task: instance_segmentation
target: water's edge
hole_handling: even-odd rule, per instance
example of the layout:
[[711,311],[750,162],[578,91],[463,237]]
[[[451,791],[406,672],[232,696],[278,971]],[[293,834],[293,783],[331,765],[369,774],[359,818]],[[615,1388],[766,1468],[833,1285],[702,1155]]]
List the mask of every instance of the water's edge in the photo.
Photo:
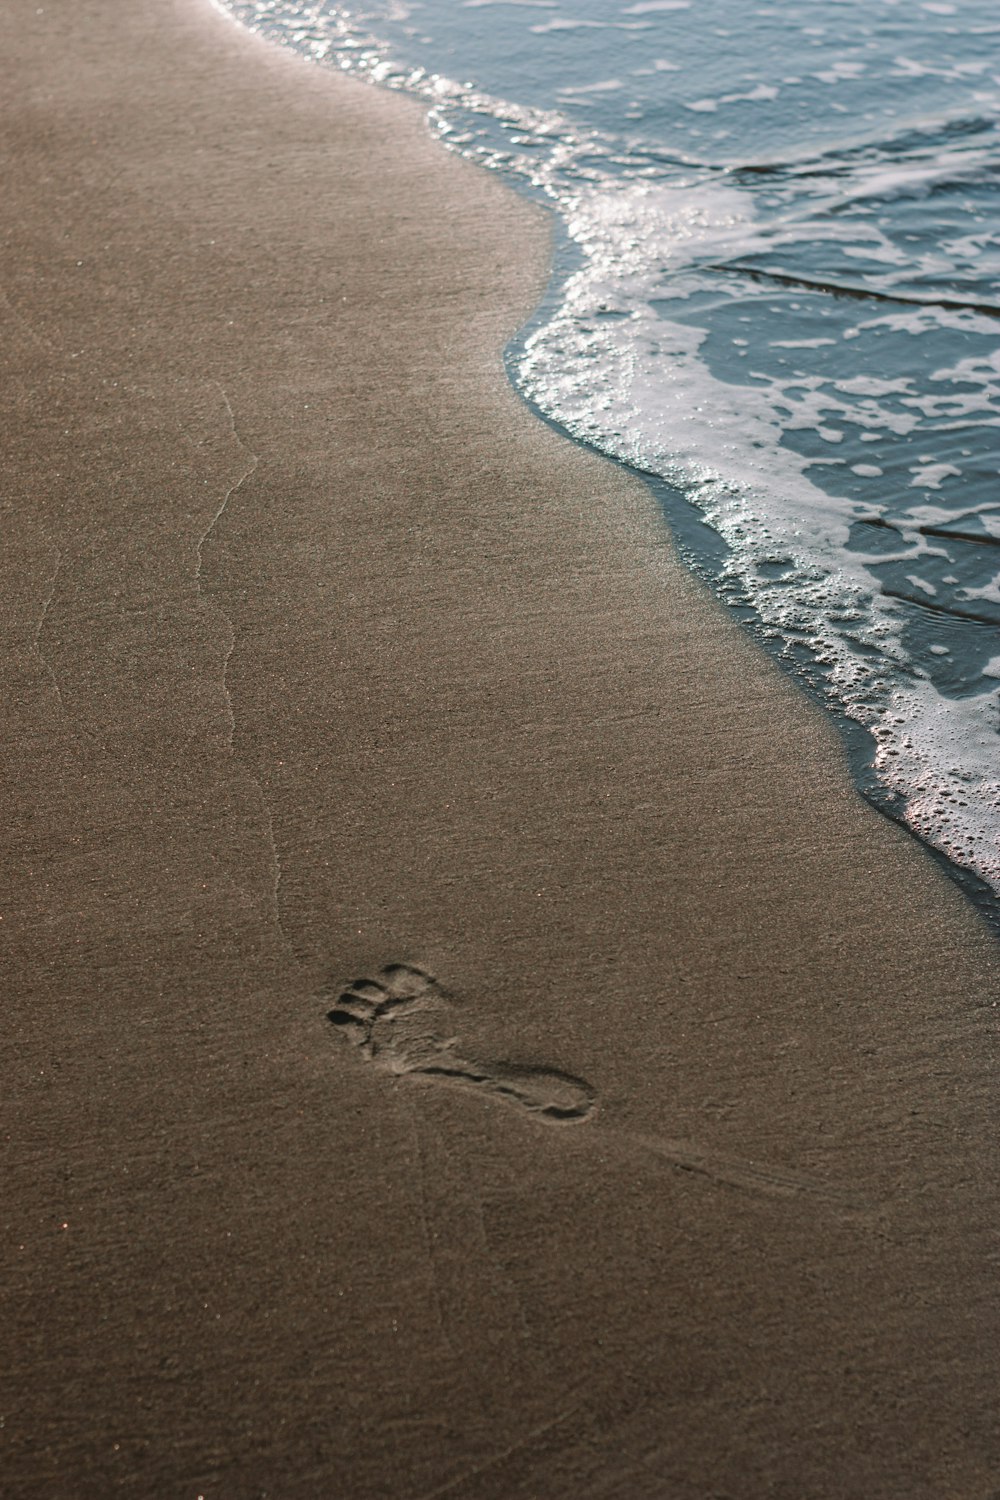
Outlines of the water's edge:
[[813,659],[791,660],[788,647],[774,636],[750,601],[735,594],[722,568],[731,550],[722,536],[710,526],[702,511],[681,490],[658,475],[642,469],[583,440],[545,412],[520,385],[516,376],[530,335],[547,324],[560,300],[559,291],[581,257],[578,248],[565,232],[560,215],[546,196],[526,186],[523,178],[494,167],[509,188],[543,206],[553,222],[553,246],[548,284],[536,308],[503,350],[504,369],[512,389],[538,420],[562,437],[641,480],[649,490],[684,564],[808,699],[832,719],[844,748],[853,785],[866,802],[904,831],[941,870],[957,884],[996,937],[1000,940],[1000,894],[971,870],[955,862],[912,827],[903,814],[905,803],[880,781],[875,768],[876,739],[863,724],[839,708],[836,699],[824,690],[824,669]]

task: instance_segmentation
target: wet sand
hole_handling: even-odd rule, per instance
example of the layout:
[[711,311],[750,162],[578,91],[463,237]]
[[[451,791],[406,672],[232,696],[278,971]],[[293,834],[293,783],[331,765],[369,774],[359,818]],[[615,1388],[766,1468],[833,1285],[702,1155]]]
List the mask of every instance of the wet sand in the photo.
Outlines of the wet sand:
[[93,0],[58,8],[11,0],[0,72],[8,195],[3,255],[4,485],[2,755],[8,774],[2,922],[4,1151],[0,1467],[4,1497],[464,1497],[481,1500],[995,1496],[1000,1485],[996,939],[920,847],[857,798],[832,728],[683,571],[646,488],[538,424],[505,384],[499,354],[545,284],[549,228],[543,214],[433,143],[416,105],[311,67],[240,32],[202,0]]

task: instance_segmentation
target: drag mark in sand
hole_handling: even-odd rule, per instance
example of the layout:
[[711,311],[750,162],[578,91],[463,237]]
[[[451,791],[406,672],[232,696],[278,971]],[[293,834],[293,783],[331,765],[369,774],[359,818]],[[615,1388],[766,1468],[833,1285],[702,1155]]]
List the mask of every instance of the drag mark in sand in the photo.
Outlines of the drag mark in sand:
[[42,649],[42,637],[62,567],[63,556],[61,551],[57,549],[54,570],[48,582],[39,619],[34,633],[33,648],[38,661],[49,678],[59,705],[63,708],[63,701],[61,691],[53,669]]
[[[236,427],[235,416],[227,392],[220,384],[219,389],[226,411],[232,437],[247,456],[248,466],[225,492],[220,503],[196,543],[195,554],[194,583],[203,600],[206,596],[203,580],[203,554],[206,546],[227,509],[234,494],[256,470],[259,460],[240,436]],[[231,621],[223,609],[216,604],[215,608],[225,623],[227,634],[226,647],[222,665],[222,691],[227,710],[229,744],[232,749],[235,732],[235,721],[228,681],[230,662],[235,645],[235,636]]]
[[[375,978],[359,978],[342,990],[327,1017],[370,1063],[394,1075],[426,1078],[488,1093],[522,1108],[549,1123],[583,1123],[593,1117],[598,1093],[587,1081],[563,1071],[531,1065],[481,1061],[466,1054],[447,1026],[455,1001],[428,973],[409,964],[387,964]],[[849,1215],[866,1214],[873,1208],[863,1195],[794,1168],[717,1153],[690,1142],[613,1129],[600,1132],[630,1154],[646,1153],[666,1162],[672,1169],[759,1196],[810,1200]]]
[[634,1150],[642,1150],[667,1162],[676,1170],[704,1177],[716,1183],[759,1195],[789,1199],[801,1197],[825,1202],[829,1208],[849,1213],[866,1213],[872,1208],[862,1195],[794,1168],[706,1151],[693,1142],[617,1132],[610,1132]]

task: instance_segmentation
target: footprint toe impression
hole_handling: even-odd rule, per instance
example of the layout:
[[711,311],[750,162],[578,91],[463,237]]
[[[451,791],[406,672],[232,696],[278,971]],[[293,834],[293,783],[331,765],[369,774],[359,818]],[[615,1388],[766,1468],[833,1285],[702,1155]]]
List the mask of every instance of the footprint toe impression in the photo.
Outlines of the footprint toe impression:
[[385,966],[376,979],[357,979],[340,994],[334,1007],[328,1013],[328,1019],[376,1065],[397,1075],[417,1075],[468,1088],[474,1088],[515,1104],[550,1122],[579,1123],[590,1115],[596,1101],[595,1092],[584,1080],[557,1070],[499,1062],[482,1062],[465,1056],[447,1024],[455,1003],[428,973],[410,965],[396,963]]

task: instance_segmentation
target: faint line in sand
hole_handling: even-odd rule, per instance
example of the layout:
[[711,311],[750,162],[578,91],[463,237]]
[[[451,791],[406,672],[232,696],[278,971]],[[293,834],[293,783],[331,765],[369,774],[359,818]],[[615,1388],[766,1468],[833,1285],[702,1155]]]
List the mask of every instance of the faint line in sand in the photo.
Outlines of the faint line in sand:
[[221,383],[217,383],[228,415],[231,433],[236,442],[249,458],[249,466],[226,491],[220,504],[197,542],[194,577],[200,588],[201,581],[204,548],[226,510],[233,495],[254,472],[259,465],[259,456],[253,453],[238,432],[232,407],[227,393]]
[[42,605],[41,613],[36,626],[33,639],[33,649],[40,664],[50,680],[60,707],[64,708],[61,691],[54,671],[41,646],[41,638],[53,600],[59,575],[62,567],[62,552],[57,548],[55,568],[48,582]]
[[[229,396],[221,382],[214,382],[219,390],[227,415],[231,435],[248,460],[247,467],[226,490],[220,503],[196,543],[193,579],[200,599],[224,621],[228,638],[222,661],[221,685],[228,721],[228,748],[231,756],[235,755],[235,713],[228,679],[231,659],[235,648],[235,631],[230,617],[222,605],[208,595],[203,579],[204,550],[226,512],[234,495],[256,471],[260,460],[240,435]],[[280,915],[280,888],[283,872],[274,832],[273,814],[259,779],[243,766],[259,797],[264,833],[271,857],[271,907],[274,924],[283,944],[289,946]]]
[[582,1399],[573,1406],[529,1430],[508,1447],[480,1464],[468,1469],[444,1484],[417,1497],[417,1500],[436,1500],[452,1491],[458,1486],[487,1472],[527,1447],[535,1440],[546,1435],[580,1411],[584,1403]]

